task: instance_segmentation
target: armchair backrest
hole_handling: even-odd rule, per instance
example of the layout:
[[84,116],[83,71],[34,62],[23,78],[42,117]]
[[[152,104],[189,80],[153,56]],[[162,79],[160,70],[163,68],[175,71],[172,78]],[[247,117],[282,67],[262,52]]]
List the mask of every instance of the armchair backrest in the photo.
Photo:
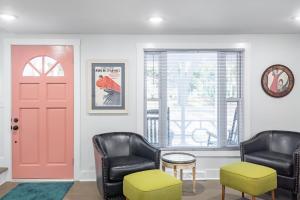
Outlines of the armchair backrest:
[[298,132],[284,131],[275,130],[271,130],[273,131],[265,131],[258,134],[259,138],[264,138],[264,139],[266,143],[266,147],[269,151],[281,153],[289,155],[292,155],[296,148],[300,147],[300,133]]
[[96,141],[102,151],[104,151],[105,154],[110,157],[121,156],[127,156],[130,154],[129,145],[129,138],[130,138],[128,133],[118,132],[114,132],[116,133],[107,133],[96,135],[94,141]]
[[110,133],[105,133],[94,136],[94,143],[99,146],[100,149],[102,149],[108,157],[127,156],[131,155],[133,150],[136,148],[136,145],[131,143],[137,143],[138,141],[142,141],[142,136],[139,135],[135,133],[127,132],[112,132]]
[[300,133],[296,132],[284,131],[272,131],[272,139],[269,147],[271,151],[285,154],[292,155],[296,148],[300,147]]

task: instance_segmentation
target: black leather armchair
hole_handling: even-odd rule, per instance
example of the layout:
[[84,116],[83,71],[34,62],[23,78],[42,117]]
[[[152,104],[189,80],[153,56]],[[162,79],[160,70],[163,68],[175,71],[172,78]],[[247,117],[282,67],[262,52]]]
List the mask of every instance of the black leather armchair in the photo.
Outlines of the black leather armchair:
[[140,171],[152,169],[158,169],[160,166],[160,151],[149,144],[143,136],[134,133],[126,132],[114,132],[110,133],[106,133],[93,136],[94,151],[96,168],[98,190],[105,200],[108,199],[117,199],[123,195],[122,186],[123,188],[123,177],[129,174]]
[[296,132],[284,131],[274,131],[266,131],[259,133],[251,139],[247,141],[242,142],[240,147],[241,153],[241,157],[242,161],[254,163],[270,167],[277,171],[277,176],[278,188],[286,189],[292,192],[293,199],[297,199],[299,191],[300,150],[300,133]]

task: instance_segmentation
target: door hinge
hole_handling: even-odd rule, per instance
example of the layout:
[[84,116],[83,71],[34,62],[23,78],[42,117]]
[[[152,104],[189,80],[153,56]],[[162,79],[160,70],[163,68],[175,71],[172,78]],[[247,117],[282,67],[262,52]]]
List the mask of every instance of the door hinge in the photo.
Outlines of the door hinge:
[[74,158],[72,158],[72,164],[74,167]]

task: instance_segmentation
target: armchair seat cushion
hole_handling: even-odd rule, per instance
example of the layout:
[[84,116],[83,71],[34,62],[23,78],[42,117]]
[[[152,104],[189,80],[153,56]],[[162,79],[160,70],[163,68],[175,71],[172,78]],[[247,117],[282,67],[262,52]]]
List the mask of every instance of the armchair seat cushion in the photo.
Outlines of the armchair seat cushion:
[[293,157],[290,155],[288,155],[280,153],[268,151],[257,151],[259,152],[254,152],[249,154],[245,154],[244,157],[244,161],[263,165],[275,169],[279,175],[289,176],[293,176]]
[[122,181],[124,176],[128,175],[129,174],[137,172],[151,169],[155,169],[155,162],[150,160],[149,159],[137,156],[121,156],[119,157],[113,157],[109,159],[109,163],[110,167],[109,172],[109,179],[112,181]]

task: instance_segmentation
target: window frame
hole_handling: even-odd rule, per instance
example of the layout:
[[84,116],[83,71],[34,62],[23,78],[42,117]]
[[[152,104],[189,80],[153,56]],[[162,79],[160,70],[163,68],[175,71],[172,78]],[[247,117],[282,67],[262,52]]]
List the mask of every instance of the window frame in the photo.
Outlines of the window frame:
[[[243,119],[244,111],[244,97],[243,93],[244,87],[244,69],[245,49],[239,48],[222,49],[216,48],[218,49],[179,49],[179,51],[187,51],[216,52],[218,57],[218,61],[223,61],[225,61],[224,63],[218,62],[217,73],[217,85],[218,91],[226,89],[227,82],[226,81],[226,72],[221,71],[226,69],[226,58],[224,60],[224,56],[226,57],[226,53],[231,52],[237,53],[238,57],[237,61],[238,63],[238,76],[237,76],[239,85],[237,93],[237,97],[233,98],[234,97],[226,98],[226,92],[217,92],[217,109],[218,113],[217,120],[218,128],[217,126],[218,134],[217,132],[218,143],[217,147],[208,147],[186,146],[169,146],[169,136],[164,136],[159,132],[162,130],[167,130],[166,127],[169,126],[168,120],[162,120],[163,118],[167,119],[165,115],[167,114],[166,107],[167,109],[167,96],[161,96],[167,92],[161,92],[167,88],[161,86],[161,82],[168,80],[160,77],[167,77],[165,76],[159,76],[159,128],[158,132],[159,136],[159,144],[155,145],[163,150],[187,150],[185,151],[194,150],[211,150],[215,151],[222,150],[235,150],[239,149],[239,145],[242,140],[245,134],[244,129],[244,123]],[[239,131],[238,138],[239,143],[236,145],[227,145],[227,104],[230,102],[237,102],[238,122],[237,130]],[[178,49],[143,49],[144,55],[144,92],[144,119],[143,124],[145,136],[147,137],[147,72],[145,56],[146,52],[149,53],[158,54],[160,57],[164,52],[166,56],[168,51],[175,51]],[[163,67],[167,68],[167,64],[164,66],[161,63],[159,70],[161,74],[163,71]],[[158,60],[161,62],[161,59]]]
[[[251,64],[252,44],[248,41],[241,39],[228,41],[226,38],[218,38],[211,41],[201,37],[192,39],[192,43],[190,40],[181,40],[178,43],[178,39],[171,38],[167,41],[155,42],[143,41],[136,43],[136,65],[136,84],[136,92],[137,90],[136,99],[136,104],[133,106],[136,110],[136,132],[144,137],[144,120],[145,98],[144,73],[144,51],[156,50],[161,49],[180,49],[225,49],[223,50],[232,49],[237,49],[243,51],[243,61],[242,70],[243,80],[242,84],[243,94],[243,112],[241,117],[243,118],[243,135],[241,135],[240,142],[251,137],[253,129],[251,126],[251,89],[253,84],[252,75],[253,68]],[[238,156],[239,148],[232,149],[228,147],[228,149],[198,149],[192,148],[186,149],[187,153],[190,150],[200,156],[214,155],[215,156],[222,156],[222,157],[226,154],[231,153]],[[185,151],[185,149],[178,149],[178,148],[173,151]],[[166,151],[169,149],[161,148],[162,150]],[[170,150],[174,150],[171,147]]]

